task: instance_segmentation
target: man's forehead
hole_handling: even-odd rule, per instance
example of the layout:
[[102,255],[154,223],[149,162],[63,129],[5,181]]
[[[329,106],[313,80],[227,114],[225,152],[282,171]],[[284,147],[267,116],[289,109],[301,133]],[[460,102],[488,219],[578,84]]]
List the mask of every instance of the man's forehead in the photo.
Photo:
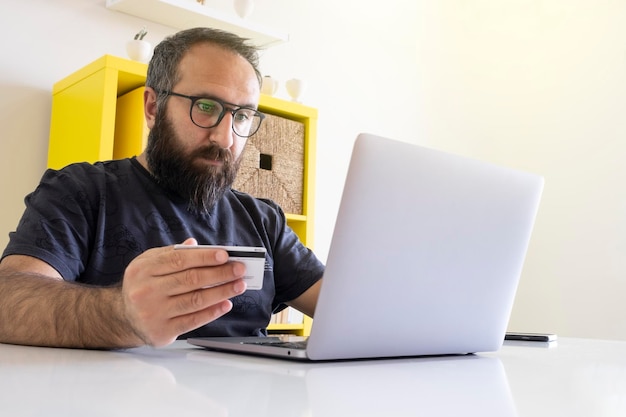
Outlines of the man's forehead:
[[179,63],[178,70],[184,70],[188,68],[208,70],[214,69],[218,70],[224,67],[233,69],[233,70],[241,68],[255,73],[253,66],[249,61],[238,53],[223,46],[205,42],[196,44],[190,47],[183,55]]
[[193,47],[184,55],[179,64],[175,87],[184,86],[186,94],[201,95],[212,95],[225,101],[234,102],[239,105],[252,105],[258,102],[258,97],[260,86],[255,69],[245,58],[238,54],[222,47],[209,44],[200,44]]

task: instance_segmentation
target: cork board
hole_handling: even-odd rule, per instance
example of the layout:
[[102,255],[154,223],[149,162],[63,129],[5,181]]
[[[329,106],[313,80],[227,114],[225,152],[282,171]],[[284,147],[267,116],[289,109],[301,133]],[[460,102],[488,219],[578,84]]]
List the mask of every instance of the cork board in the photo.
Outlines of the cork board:
[[279,204],[286,213],[303,214],[304,152],[304,124],[299,122],[273,115],[267,114],[258,132],[248,139],[242,157],[240,168],[236,179],[233,188],[260,198],[268,198]]

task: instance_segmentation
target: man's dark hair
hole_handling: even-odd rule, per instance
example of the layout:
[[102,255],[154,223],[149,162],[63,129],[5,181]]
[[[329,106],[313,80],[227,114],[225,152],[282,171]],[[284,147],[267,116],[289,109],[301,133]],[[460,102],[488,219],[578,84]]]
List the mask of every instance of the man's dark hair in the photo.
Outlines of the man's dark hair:
[[[158,92],[163,91],[171,91],[173,86],[179,81],[178,66],[182,58],[191,47],[198,44],[207,43],[215,45],[238,54],[249,62],[252,66],[260,83],[262,78],[259,68],[258,48],[248,43],[248,39],[242,38],[232,33],[216,29],[204,27],[199,27],[181,31],[166,38],[156,46],[148,67],[146,85]],[[166,99],[166,96],[160,96],[159,101]],[[156,103],[159,108],[161,103]]]

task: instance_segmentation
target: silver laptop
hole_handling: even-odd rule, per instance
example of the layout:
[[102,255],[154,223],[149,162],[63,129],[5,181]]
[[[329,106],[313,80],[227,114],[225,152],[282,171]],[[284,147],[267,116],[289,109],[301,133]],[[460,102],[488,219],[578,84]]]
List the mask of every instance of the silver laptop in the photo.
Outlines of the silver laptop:
[[369,134],[361,134],[356,138],[328,256],[326,269],[310,336],[304,343],[278,338],[190,338],[189,343],[211,349],[308,360],[335,360],[475,353],[498,350],[502,345],[543,188],[543,177],[443,152]]

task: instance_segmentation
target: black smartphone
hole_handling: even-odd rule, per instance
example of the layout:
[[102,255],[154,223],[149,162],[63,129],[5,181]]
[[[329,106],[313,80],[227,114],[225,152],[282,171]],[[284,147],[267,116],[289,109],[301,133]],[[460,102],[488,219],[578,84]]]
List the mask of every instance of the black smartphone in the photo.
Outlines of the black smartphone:
[[529,341],[546,342],[551,342],[556,340],[557,338],[556,334],[546,333],[532,333],[510,332],[505,333],[505,340]]

